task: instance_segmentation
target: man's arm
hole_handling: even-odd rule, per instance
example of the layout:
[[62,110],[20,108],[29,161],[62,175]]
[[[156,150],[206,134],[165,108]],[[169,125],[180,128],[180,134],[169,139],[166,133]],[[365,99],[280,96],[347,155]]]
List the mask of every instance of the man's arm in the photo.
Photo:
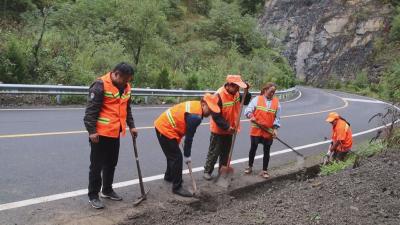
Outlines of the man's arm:
[[254,113],[255,109],[258,99],[258,97],[254,97],[256,98],[253,98],[246,108],[244,114],[247,118],[251,118],[253,115],[253,111]]
[[94,134],[98,131],[96,131],[96,126],[99,115],[100,112],[103,104],[104,92],[104,88],[103,83],[101,80],[97,80],[90,86],[88,100],[85,112],[84,121],[85,126],[89,134]]
[[131,98],[129,98],[127,105],[127,115],[126,122],[129,128],[135,128],[135,125],[134,120],[132,115],[131,102]]
[[187,113],[185,113],[186,129],[184,145],[184,154],[185,158],[189,158],[191,155],[191,150],[192,146],[193,138],[198,126],[201,124],[202,119],[199,115]]
[[273,128],[276,129],[280,128],[281,124],[280,126],[281,109],[281,105],[282,104],[278,103],[278,107],[275,115],[275,119],[273,124]]
[[[248,105],[250,103],[251,99],[252,96],[250,92],[247,92],[246,97],[245,95],[244,105]],[[243,93],[240,93],[240,102],[241,102],[243,95]]]
[[[211,114],[212,118],[219,128],[223,129],[224,130],[228,130],[230,127],[230,125],[228,121],[223,118],[222,113],[223,112],[217,113],[211,112]],[[222,101],[219,95],[218,96],[218,105],[221,110],[222,108]]]

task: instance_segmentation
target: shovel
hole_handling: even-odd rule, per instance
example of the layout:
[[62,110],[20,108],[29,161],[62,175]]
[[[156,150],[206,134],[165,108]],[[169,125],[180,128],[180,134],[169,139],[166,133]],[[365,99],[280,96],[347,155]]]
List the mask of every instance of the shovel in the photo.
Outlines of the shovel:
[[149,188],[146,192],[145,190],[140,167],[138,153],[136,142],[136,137],[132,137],[134,153],[135,158],[138,172],[140,188],[141,190],[141,195],[133,204],[134,206],[138,206],[142,201],[146,200],[147,196],[148,192],[149,194],[150,189]]
[[[229,175],[233,174],[234,171],[232,167],[230,167],[231,160],[235,142],[237,134],[237,130],[235,130],[235,132],[233,135],[228,159],[227,164],[226,166],[221,166],[220,170],[219,171],[218,176],[216,180],[216,184],[220,186],[226,187],[229,186],[229,185],[226,180],[222,180],[221,177],[227,178]],[[245,97],[247,96],[248,90],[249,89],[244,89],[244,93],[241,100],[240,110],[239,115],[236,122],[236,128],[239,127],[240,120],[240,116],[241,116],[244,104]]]
[[192,194],[195,195],[196,195],[197,191],[197,186],[194,178],[192,172],[192,166],[191,162],[188,162],[187,165],[189,172],[190,178],[191,176],[192,183],[192,187],[193,189]]
[[[275,139],[276,139],[291,150],[299,156],[303,158],[304,160],[304,155],[303,155],[297,151],[292,147],[280,139],[281,138],[275,137]],[[260,127],[260,129],[271,134],[272,134],[267,128],[255,121],[250,121]]]

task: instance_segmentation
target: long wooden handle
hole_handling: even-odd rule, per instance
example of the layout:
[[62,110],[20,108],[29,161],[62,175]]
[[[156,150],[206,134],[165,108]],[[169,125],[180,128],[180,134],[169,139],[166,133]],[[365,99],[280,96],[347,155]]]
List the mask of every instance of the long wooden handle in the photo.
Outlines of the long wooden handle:
[[244,101],[247,95],[248,91],[248,89],[244,89],[244,93],[241,100],[240,111],[238,117],[236,121],[235,133],[234,133],[232,138],[231,147],[229,153],[228,161],[227,163],[227,167],[229,167],[231,162],[231,159],[234,147],[235,141],[237,134],[237,128],[239,127],[240,119],[242,112],[244,104]]
[[[284,145],[290,149],[295,153],[300,156],[304,158],[304,155],[303,155],[297,151],[292,147],[280,139],[281,138],[275,137],[275,139],[276,139]],[[259,127],[260,127],[260,129],[271,134],[272,134],[267,128],[255,121],[251,121],[255,124]]]
[[192,166],[191,162],[188,162],[187,164],[190,176],[192,181],[193,191],[196,192],[197,190],[197,186],[194,178],[192,172]]
[[137,147],[136,142],[136,137],[132,137],[134,151],[135,157],[137,168],[139,178],[139,182],[142,196],[145,196],[146,193],[145,193],[143,181],[142,176],[139,160]]

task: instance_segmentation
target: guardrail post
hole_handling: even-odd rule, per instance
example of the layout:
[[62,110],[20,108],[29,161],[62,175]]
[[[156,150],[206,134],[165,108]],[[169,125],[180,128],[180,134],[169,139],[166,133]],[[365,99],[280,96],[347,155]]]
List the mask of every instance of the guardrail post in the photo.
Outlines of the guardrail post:
[[[60,94],[59,93],[56,97],[56,100],[57,104],[61,104],[62,99]],[[62,86],[64,84],[58,84],[58,86]]]
[[[177,102],[180,103],[181,97],[179,95],[177,98]],[[179,90],[182,90],[182,88],[179,88]]]
[[[148,96],[146,96],[144,97],[145,101],[145,104],[148,104]],[[146,87],[146,89],[150,89],[150,87]]]

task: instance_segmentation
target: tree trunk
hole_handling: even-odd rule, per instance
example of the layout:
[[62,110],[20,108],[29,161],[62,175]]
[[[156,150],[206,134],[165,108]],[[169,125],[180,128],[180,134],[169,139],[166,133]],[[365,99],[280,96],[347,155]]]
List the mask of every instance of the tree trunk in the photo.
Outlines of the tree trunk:
[[46,28],[46,23],[48,15],[46,8],[42,8],[41,11],[42,17],[43,15],[43,20],[41,33],[36,45],[35,45],[33,49],[33,53],[35,61],[33,68],[32,74],[34,79],[36,79],[38,75],[36,71],[36,70],[39,66],[40,61],[39,60],[39,51],[41,47],[42,43],[42,41]]

